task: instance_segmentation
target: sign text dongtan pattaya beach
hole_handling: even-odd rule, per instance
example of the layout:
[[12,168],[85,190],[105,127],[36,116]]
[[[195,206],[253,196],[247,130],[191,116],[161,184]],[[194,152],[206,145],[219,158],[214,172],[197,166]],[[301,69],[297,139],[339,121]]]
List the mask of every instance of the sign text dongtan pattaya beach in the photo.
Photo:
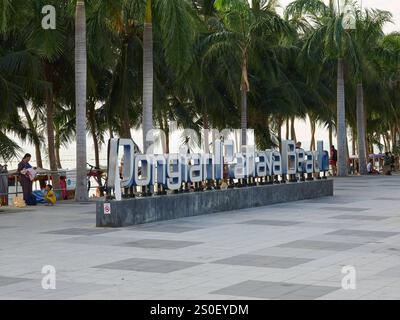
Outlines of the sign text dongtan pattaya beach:
[[[256,151],[254,146],[244,146],[239,154],[234,152],[234,142],[230,140],[226,141],[216,140],[213,153],[202,154],[198,153],[158,154],[135,154],[134,142],[130,139],[111,139],[109,143],[108,160],[108,189],[114,189],[116,201],[121,199],[121,188],[143,187],[148,190],[147,194],[155,193],[160,194],[166,194],[166,190],[180,191],[188,191],[188,184],[192,185],[195,191],[203,190],[202,186],[204,182],[208,189],[220,189],[221,182],[227,180],[229,187],[234,187],[234,181],[238,181],[237,186],[250,186],[260,184],[293,182],[317,179],[326,178],[326,173],[329,169],[329,153],[323,149],[323,141],[318,141],[316,151],[307,151],[297,147],[293,141],[282,141],[282,154],[275,150]],[[119,171],[119,160],[122,156],[118,154],[123,147],[123,171]]]

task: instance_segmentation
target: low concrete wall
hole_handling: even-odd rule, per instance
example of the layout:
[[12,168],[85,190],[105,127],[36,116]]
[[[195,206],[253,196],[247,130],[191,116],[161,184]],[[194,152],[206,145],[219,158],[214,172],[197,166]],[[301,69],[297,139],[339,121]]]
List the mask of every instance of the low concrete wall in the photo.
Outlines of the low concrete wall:
[[333,180],[320,180],[316,181],[259,186],[224,190],[218,190],[177,194],[129,199],[125,199],[121,201],[110,201],[111,210],[111,214],[107,215],[104,214],[104,201],[97,202],[96,215],[96,223],[97,227],[123,227],[152,222],[213,213],[247,208],[264,206],[279,203],[309,199],[327,196],[333,196]]

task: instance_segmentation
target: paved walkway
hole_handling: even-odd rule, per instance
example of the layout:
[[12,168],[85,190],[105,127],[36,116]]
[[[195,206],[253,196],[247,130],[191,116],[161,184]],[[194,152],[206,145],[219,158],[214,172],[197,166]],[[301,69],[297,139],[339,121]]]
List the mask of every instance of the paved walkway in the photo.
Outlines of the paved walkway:
[[[400,176],[386,177],[368,177],[337,179],[335,183],[335,197],[182,219],[122,229],[98,229],[94,227],[95,216],[93,204],[83,205],[65,203],[55,207],[39,207],[23,211],[8,211],[0,214],[0,299],[297,299],[400,299]],[[56,290],[42,289],[42,268],[48,264],[56,268]],[[353,283],[352,273],[355,271],[355,289],[342,289],[342,282],[349,288]]]

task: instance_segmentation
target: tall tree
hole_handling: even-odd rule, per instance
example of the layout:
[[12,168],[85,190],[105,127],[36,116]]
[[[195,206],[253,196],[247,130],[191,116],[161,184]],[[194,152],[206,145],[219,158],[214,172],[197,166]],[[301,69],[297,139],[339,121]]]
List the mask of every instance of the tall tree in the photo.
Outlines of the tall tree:
[[86,25],[85,2],[79,0],[76,5],[75,22],[75,74],[76,116],[76,182],[75,201],[79,202],[88,201],[87,182],[87,168],[86,141],[86,103],[87,71],[87,61],[86,38]]
[[275,10],[276,1],[267,1],[262,7],[256,3],[253,9],[247,0],[216,0],[215,5],[223,22],[217,31],[208,37],[209,47],[206,57],[212,58],[218,55],[233,55],[236,63],[235,67],[240,76],[240,94],[237,100],[240,106],[241,124],[242,133],[241,138],[241,144],[245,146],[247,142],[248,108],[248,92],[250,91],[249,72],[249,60],[257,59],[257,49],[262,43],[268,45],[268,39],[272,36],[282,35],[290,33],[290,28],[279,16]]
[[[337,65],[336,96],[336,106],[337,119],[336,123],[338,158],[338,176],[348,176],[347,145],[347,135],[345,99],[345,63],[357,64],[358,62],[354,41],[350,36],[351,30],[345,22],[347,12],[341,12],[342,7],[339,3],[336,9],[331,0],[328,7],[322,0],[296,0],[287,6],[286,11],[287,15],[297,17],[303,15],[311,19],[316,24],[310,33],[306,35],[306,41],[303,49],[306,54],[321,58],[323,61],[335,59]],[[352,4],[352,0],[346,0],[342,3],[343,7]]]
[[[143,148],[144,152],[147,152],[149,146],[152,142],[152,138],[148,136],[153,128],[153,87],[154,83],[153,66],[153,33],[152,22],[153,18],[152,9],[152,0],[146,0],[146,6],[144,26],[143,39]],[[150,141],[146,140],[150,138]]]

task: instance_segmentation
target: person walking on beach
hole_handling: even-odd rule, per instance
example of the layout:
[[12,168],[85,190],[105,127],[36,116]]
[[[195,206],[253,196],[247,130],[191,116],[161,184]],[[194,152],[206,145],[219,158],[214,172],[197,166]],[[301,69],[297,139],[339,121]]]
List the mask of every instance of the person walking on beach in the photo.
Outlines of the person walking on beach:
[[18,164],[18,168],[17,171],[19,175],[20,179],[20,183],[22,187],[23,193],[23,198],[26,204],[29,205],[31,204],[33,196],[32,191],[32,183],[31,179],[29,175],[29,170],[33,168],[32,167],[29,163],[31,159],[31,156],[28,152],[23,158],[21,162]]
[[335,176],[337,175],[337,151],[333,145],[332,144],[330,151],[330,165],[332,169],[332,175]]

